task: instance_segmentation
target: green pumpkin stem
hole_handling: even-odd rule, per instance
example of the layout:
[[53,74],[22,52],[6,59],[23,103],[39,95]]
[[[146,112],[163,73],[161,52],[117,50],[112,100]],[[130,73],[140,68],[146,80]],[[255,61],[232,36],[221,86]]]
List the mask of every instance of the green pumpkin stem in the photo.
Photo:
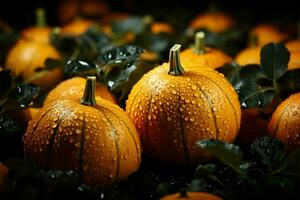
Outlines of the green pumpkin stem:
[[87,76],[85,88],[83,96],[81,99],[81,104],[89,106],[93,106],[96,105],[95,95],[96,83],[96,77],[94,76]]
[[170,68],[168,74],[176,76],[182,75],[184,74],[184,70],[182,66],[181,67],[180,58],[180,52],[181,46],[180,44],[176,44],[171,48],[169,56],[169,66]]
[[195,53],[200,54],[204,54],[205,52],[205,33],[201,31],[202,32],[197,32],[195,35],[195,44],[194,49]]
[[46,21],[46,17],[45,10],[42,8],[37,8],[35,12],[36,16],[36,27],[41,27],[39,28],[46,27],[47,25]]

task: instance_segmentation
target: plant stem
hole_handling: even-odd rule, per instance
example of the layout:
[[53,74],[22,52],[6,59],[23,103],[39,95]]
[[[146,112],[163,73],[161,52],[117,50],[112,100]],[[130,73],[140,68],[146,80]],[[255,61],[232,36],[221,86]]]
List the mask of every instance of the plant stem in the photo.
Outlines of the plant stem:
[[197,32],[195,36],[195,44],[194,49],[195,53],[200,54],[204,54],[205,52],[205,33],[201,31],[202,32]]
[[180,58],[180,53],[181,45],[179,44],[175,44],[171,49],[169,55],[169,66],[170,68],[168,74],[176,76],[182,75],[184,74],[184,70],[182,66],[181,67]]
[[81,104],[89,106],[93,106],[96,105],[95,95],[96,83],[96,77],[94,76],[87,76],[85,88],[83,97],[81,99]]
[[36,16],[36,27],[42,28],[47,26],[46,19],[45,10],[42,8],[37,8],[35,12]]

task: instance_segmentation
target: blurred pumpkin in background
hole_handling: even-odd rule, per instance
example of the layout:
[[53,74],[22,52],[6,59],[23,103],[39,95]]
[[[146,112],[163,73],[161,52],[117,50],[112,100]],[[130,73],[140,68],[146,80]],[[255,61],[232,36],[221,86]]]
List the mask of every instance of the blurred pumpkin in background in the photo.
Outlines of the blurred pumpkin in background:
[[251,46],[262,46],[266,44],[271,42],[276,43],[282,42],[289,38],[287,34],[280,31],[276,26],[269,24],[259,24],[257,25],[251,29],[249,33],[250,43]]
[[[232,58],[228,55],[217,49],[205,46],[205,36],[204,32],[199,32],[195,34],[195,42],[194,46],[183,51],[180,55],[182,63],[190,62],[194,63],[195,68],[196,70],[198,66],[204,66],[202,65],[208,66],[215,69],[222,66],[226,63],[232,62]],[[190,65],[187,65],[186,68],[188,67]]]
[[61,34],[66,35],[72,35],[77,36],[82,34],[86,32],[91,27],[96,25],[96,23],[90,20],[85,19],[81,18],[77,18],[62,27],[61,30]]
[[35,26],[28,27],[21,31],[21,34],[24,39],[48,44],[50,41],[49,37],[52,29],[51,27],[47,26],[45,10],[41,8],[37,8],[35,12],[36,16],[36,22]]
[[189,29],[195,30],[200,29],[205,29],[212,32],[217,33],[219,33],[227,30],[233,27],[235,22],[231,16],[223,12],[219,11],[209,11],[198,15],[191,21],[189,25]]
[[291,52],[294,51],[300,51],[300,39],[296,39],[294,40],[290,40],[285,43],[286,48]]
[[110,11],[109,7],[106,2],[97,0],[62,0],[64,1],[59,1],[61,2],[58,8],[58,16],[59,20],[62,24],[67,23],[73,20],[77,17],[97,18],[102,17],[108,14]]
[[223,199],[215,195],[204,192],[187,192],[185,193],[181,193],[171,194],[164,197],[159,200],[221,200]]
[[53,47],[49,44],[37,42],[31,40],[27,40],[21,39],[16,43],[14,47],[10,50],[6,59],[5,68],[11,70],[14,76],[22,76],[22,77],[26,83],[32,83],[37,85],[45,89],[50,88],[54,86],[62,80],[63,76],[62,69],[60,68],[56,68],[49,70],[45,70],[38,72],[36,70],[45,68],[45,62],[47,58],[60,59],[60,55],[58,51]]
[[[252,46],[254,47],[249,47],[243,50],[237,54],[235,60],[240,66],[244,66],[250,64],[260,64],[260,54],[262,46]],[[288,65],[288,70],[300,69],[300,51],[291,51],[290,54],[290,59]]]

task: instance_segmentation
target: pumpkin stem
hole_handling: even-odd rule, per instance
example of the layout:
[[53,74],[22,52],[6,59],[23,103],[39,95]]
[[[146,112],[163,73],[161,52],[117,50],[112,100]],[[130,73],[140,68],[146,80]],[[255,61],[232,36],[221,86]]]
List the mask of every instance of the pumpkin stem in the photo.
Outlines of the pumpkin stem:
[[184,70],[182,66],[181,67],[180,58],[180,53],[181,45],[179,44],[175,44],[171,49],[169,55],[169,66],[170,68],[168,74],[176,76],[182,75],[184,74]]
[[195,53],[200,54],[204,54],[205,52],[205,34],[202,30],[201,32],[197,32],[195,36],[195,44],[194,49]]
[[46,16],[45,11],[43,8],[37,8],[35,12],[36,16],[36,27],[42,28],[47,26],[46,20]]
[[93,106],[96,105],[95,95],[96,83],[96,77],[94,76],[87,76],[85,88],[83,97],[81,99],[81,104],[89,106]]

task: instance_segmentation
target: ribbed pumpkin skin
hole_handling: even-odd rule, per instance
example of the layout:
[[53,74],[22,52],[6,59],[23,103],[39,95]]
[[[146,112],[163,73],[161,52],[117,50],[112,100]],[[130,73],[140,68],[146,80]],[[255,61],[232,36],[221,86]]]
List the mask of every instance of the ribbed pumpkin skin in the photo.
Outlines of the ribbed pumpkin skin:
[[205,50],[207,51],[203,54],[199,54],[195,53],[193,48],[189,48],[185,50],[180,53],[180,58],[182,62],[183,63],[188,62],[192,62],[194,63],[196,67],[195,67],[197,70],[197,66],[207,65],[208,66],[214,69],[220,67],[226,63],[228,63],[232,61],[232,58],[221,51],[213,48],[206,47]]
[[234,20],[228,15],[224,13],[220,12],[206,12],[208,13],[201,14],[195,17],[191,22],[189,26],[192,29],[206,28],[208,30],[216,33],[224,31],[230,28],[234,25]]
[[[196,146],[195,142],[202,139],[214,138],[225,141],[231,142],[234,140],[239,129],[241,114],[240,106],[236,92],[223,75],[208,67],[203,67],[195,71],[186,70],[185,74],[178,76],[168,75],[169,64],[165,64],[152,70],[142,77],[138,83],[133,88],[129,96],[126,106],[126,111],[133,120],[136,125],[142,141],[144,151],[149,155],[166,163],[173,163],[183,165],[195,164],[206,159],[207,153]],[[188,68],[186,63],[184,67]]]
[[203,192],[188,192],[187,195],[187,197],[181,197],[179,193],[168,195],[160,199],[161,200],[186,200],[184,199],[191,200],[222,200],[221,198],[212,194],[207,193]]
[[[71,100],[75,100],[81,97],[84,91],[86,79],[79,77],[75,77],[70,79],[69,79],[62,82],[58,85],[52,90],[49,93],[47,97],[44,102],[44,105],[48,104],[59,99],[62,100],[67,100],[65,99]],[[116,102],[113,96],[108,90],[105,86],[98,83],[96,87],[96,96],[99,96],[113,103],[117,103]]]
[[300,147],[300,135],[299,137],[300,131],[300,93],[297,93],[292,95],[285,100],[278,106],[273,114],[271,119],[268,125],[268,131],[271,136],[274,136],[281,140],[283,143],[287,144],[286,147],[290,150],[292,150]]
[[[47,58],[59,59],[60,57],[59,53],[51,46],[43,43],[26,40],[20,40],[10,51],[6,59],[6,65],[5,63],[7,69],[11,69],[13,74],[16,76],[22,75],[25,81],[31,78],[36,74],[35,69],[44,67],[44,63]],[[43,88],[50,88],[60,82],[63,76],[62,70],[58,68],[45,72],[42,76],[34,80],[30,81],[30,82],[42,87]]]
[[130,174],[138,169],[141,159],[141,153],[140,142],[134,125],[129,119],[125,112],[117,106],[101,98],[96,97],[97,106],[86,106],[79,103],[81,99],[73,100],[57,101],[45,106],[30,123],[24,138],[24,143],[25,157],[36,162],[41,166],[51,169],[61,169],[65,170],[70,169],[77,170],[82,178],[83,182],[96,187],[100,187],[112,185],[116,181],[124,179]]

